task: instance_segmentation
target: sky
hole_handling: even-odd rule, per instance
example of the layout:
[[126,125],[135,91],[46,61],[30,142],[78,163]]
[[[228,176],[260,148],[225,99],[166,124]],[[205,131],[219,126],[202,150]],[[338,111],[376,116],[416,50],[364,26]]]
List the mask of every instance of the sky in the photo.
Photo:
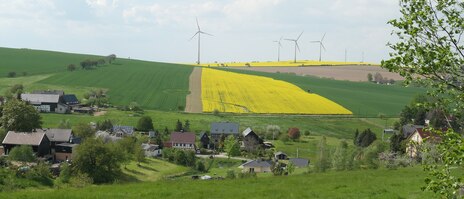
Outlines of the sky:
[[[394,29],[386,22],[400,16],[398,1],[394,0],[161,0],[0,0],[0,47],[25,48],[102,55],[115,54],[119,57],[155,61],[185,63],[195,63],[197,58],[197,38],[190,40],[197,30],[196,16],[202,30],[214,36],[201,36],[201,62],[268,61],[277,60],[277,44],[272,42],[281,38],[294,39],[303,31],[299,44],[301,50],[297,55],[297,59],[314,60],[319,59],[319,45],[310,41],[320,40],[325,33],[324,45],[327,50],[322,52],[322,60],[344,61],[346,48],[348,61],[361,61],[364,53],[364,61],[377,63],[388,58],[389,49],[386,43],[396,41],[390,32]],[[286,40],[282,41],[281,60],[292,60],[294,55],[294,44]]]

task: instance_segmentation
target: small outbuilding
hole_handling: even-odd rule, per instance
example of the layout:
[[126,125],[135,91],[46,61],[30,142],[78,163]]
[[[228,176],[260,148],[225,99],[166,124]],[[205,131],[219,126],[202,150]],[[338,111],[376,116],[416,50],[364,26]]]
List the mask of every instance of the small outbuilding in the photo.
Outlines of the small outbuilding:
[[199,139],[201,143],[202,148],[207,149],[209,149],[210,145],[210,139],[207,133],[206,132],[202,132],[199,136]]
[[71,161],[73,158],[75,154],[75,147],[79,146],[77,145],[79,144],[65,143],[59,143],[61,144],[57,144],[55,148],[55,160],[64,161]]
[[237,167],[242,169],[242,172],[249,172],[262,173],[271,172],[272,162],[268,161],[260,160],[251,160]]
[[286,160],[288,157],[286,153],[279,151],[275,153],[274,154],[274,158],[277,160]]
[[289,163],[292,163],[296,166],[294,167],[302,168],[307,167],[309,164],[309,159],[299,158],[290,158],[289,161]]

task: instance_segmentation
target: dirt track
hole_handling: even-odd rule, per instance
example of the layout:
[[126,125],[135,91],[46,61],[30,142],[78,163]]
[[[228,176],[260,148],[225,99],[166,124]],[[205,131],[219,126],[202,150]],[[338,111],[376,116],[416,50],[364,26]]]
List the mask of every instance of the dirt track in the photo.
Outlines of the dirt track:
[[252,70],[256,71],[276,73],[278,72],[283,73],[294,73],[298,75],[310,75],[320,77],[328,78],[332,78],[337,80],[360,81],[367,81],[367,76],[369,72],[373,75],[378,72],[384,77],[387,77],[388,79],[401,80],[405,79],[396,73],[392,73],[378,66],[312,66],[310,67],[248,67],[241,67],[236,69]]
[[196,113],[202,113],[203,107],[202,109],[201,92],[201,79],[202,71],[201,67],[195,67],[192,72],[189,78],[189,89],[190,93],[186,98],[186,105],[185,112]]

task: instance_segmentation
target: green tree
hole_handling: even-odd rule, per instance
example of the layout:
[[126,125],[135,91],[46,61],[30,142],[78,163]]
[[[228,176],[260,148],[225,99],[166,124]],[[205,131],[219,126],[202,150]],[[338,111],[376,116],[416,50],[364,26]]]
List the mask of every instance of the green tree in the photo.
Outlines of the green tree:
[[124,156],[120,151],[114,149],[117,148],[110,145],[112,144],[105,144],[102,140],[98,139],[87,139],[76,148],[76,154],[73,160],[73,169],[80,173],[86,174],[96,183],[102,183],[111,182],[115,180],[120,173],[120,166]]
[[196,166],[196,170],[201,172],[205,172],[206,170],[205,166],[203,162],[204,161],[197,161]]
[[329,155],[329,151],[327,147],[327,143],[326,138],[327,137],[323,136],[320,141],[318,145],[317,161],[316,162],[315,166],[317,171],[321,172],[325,172],[326,170],[330,168]]
[[370,73],[368,73],[367,78],[369,82],[372,82],[373,80],[373,75]]
[[70,180],[72,172],[71,173],[71,168],[68,163],[65,162],[61,164],[60,168],[60,172],[58,180],[62,183],[68,183]]
[[186,132],[189,132],[190,130],[190,121],[188,120],[186,120],[184,126],[183,130]]
[[229,160],[231,156],[239,156],[240,154],[240,146],[238,142],[235,138],[234,136],[230,135],[225,139],[224,144],[224,148],[226,153],[227,153]]
[[105,131],[109,131],[113,128],[113,124],[111,120],[110,119],[106,119],[101,122],[97,122],[96,128],[99,130]]
[[22,145],[12,148],[8,155],[9,155],[8,158],[13,161],[30,162],[32,162],[36,160],[33,150],[31,146],[23,145]]
[[288,174],[292,174],[294,171],[295,170],[295,166],[293,162],[289,162],[287,166],[287,170]]
[[151,117],[147,116],[142,116],[138,121],[137,126],[137,130],[142,131],[149,131],[154,129],[153,125],[153,121],[152,121]]
[[266,126],[266,138],[269,139],[276,140],[280,135],[280,131],[281,131],[279,126],[277,125],[270,125]]
[[[400,38],[397,42],[389,45],[393,50],[390,59],[382,62],[382,66],[405,77],[405,84],[425,85],[428,89],[428,95],[436,99],[436,103],[427,103],[424,107],[437,108],[444,111],[446,115],[452,115],[456,118],[462,118],[464,107],[464,48],[462,44],[461,37],[464,31],[464,2],[456,0],[443,0],[439,1],[419,0],[400,0],[400,6],[401,17],[390,21],[391,25],[397,29],[393,32]],[[463,137],[454,131],[458,129],[452,129],[452,125],[448,124],[449,130],[445,133],[441,133],[442,139],[437,148],[442,157],[443,164],[428,164],[424,166],[431,176],[425,180],[427,184],[426,189],[431,190],[448,198],[454,198],[462,187],[462,178],[456,174],[461,172],[464,159]],[[461,168],[459,172],[449,172],[452,167]]]
[[182,122],[179,120],[177,120],[175,131],[179,132],[183,130]]
[[17,100],[10,100],[3,105],[2,117],[0,119],[0,125],[8,131],[30,132],[34,129],[41,128],[42,123],[40,113],[31,105],[29,105],[25,102]]
[[90,138],[94,136],[95,135],[95,131],[89,124],[83,123],[78,123],[74,128],[74,132],[76,135],[77,136],[85,139],[86,138]]
[[346,169],[348,152],[348,143],[344,140],[343,139],[340,143],[340,144],[336,149],[333,155],[332,160],[332,164],[334,169],[339,171],[344,170]]

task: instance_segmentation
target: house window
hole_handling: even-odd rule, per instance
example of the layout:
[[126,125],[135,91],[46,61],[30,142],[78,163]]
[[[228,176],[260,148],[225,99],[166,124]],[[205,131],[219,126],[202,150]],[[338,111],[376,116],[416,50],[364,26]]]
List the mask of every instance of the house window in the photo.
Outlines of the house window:
[[250,172],[254,172],[254,168],[249,168],[249,172],[252,173]]

